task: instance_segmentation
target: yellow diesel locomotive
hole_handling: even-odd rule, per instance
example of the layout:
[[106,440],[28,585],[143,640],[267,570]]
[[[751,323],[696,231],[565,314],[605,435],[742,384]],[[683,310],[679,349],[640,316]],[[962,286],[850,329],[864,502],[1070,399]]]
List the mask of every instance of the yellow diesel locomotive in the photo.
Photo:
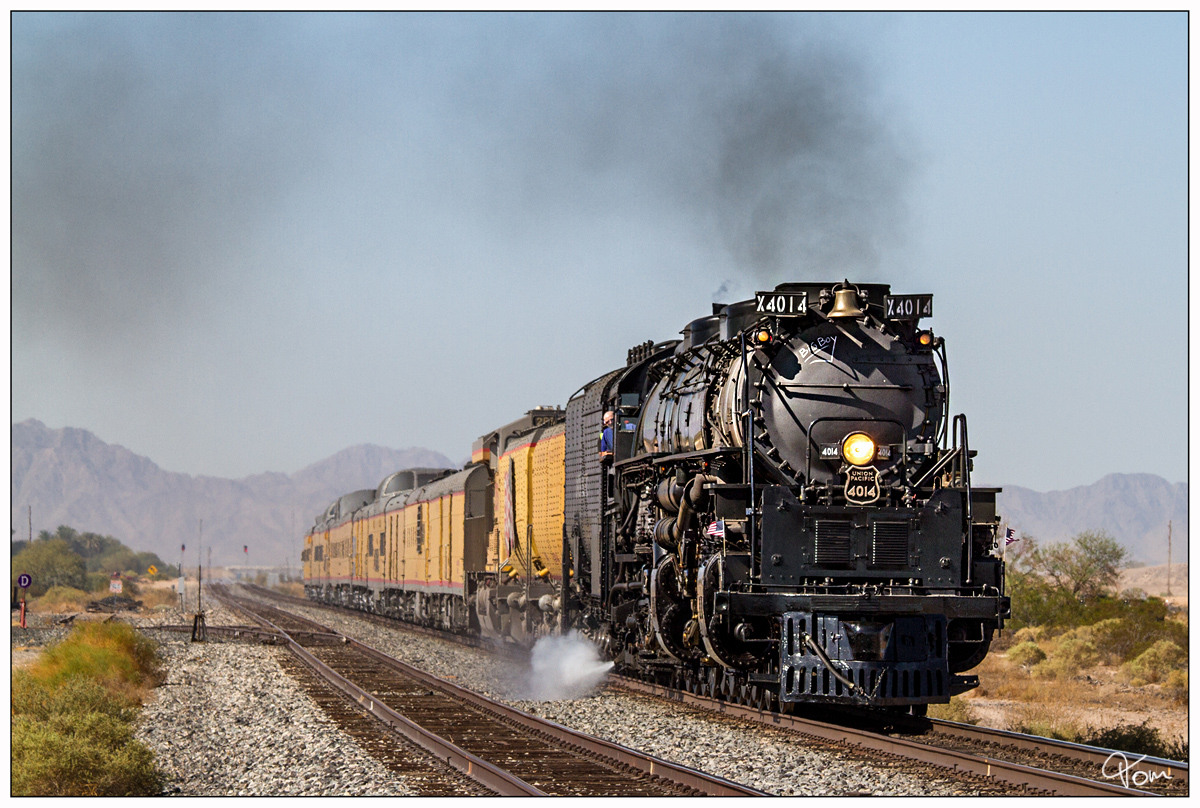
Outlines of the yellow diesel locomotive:
[[428,468],[405,469],[388,476],[377,487],[348,493],[327,506],[306,536],[302,555],[306,592],[311,599],[389,616],[450,631],[470,631],[521,642],[555,630],[560,623],[563,562],[564,439],[563,410],[541,407],[476,441],[472,461],[464,470]]

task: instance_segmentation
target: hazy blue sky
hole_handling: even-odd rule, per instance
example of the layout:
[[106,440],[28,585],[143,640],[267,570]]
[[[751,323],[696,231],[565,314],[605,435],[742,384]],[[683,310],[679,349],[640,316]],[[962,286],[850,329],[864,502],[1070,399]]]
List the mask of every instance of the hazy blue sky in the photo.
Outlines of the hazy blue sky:
[[1147,472],[1186,481],[1187,380],[1187,16],[1062,14],[671,16],[14,15],[12,19],[12,419],[86,428],[178,472],[237,477],[268,470],[291,472],[354,443],[428,447],[462,460],[475,437],[539,404],[562,403],[583,383],[621,364],[633,343],[670,338],[717,299],[728,303],[784,280],[848,278],[936,296],[932,327],[948,341],[953,411],[968,413],[978,480],[1051,490],[1091,483],[1110,472]]

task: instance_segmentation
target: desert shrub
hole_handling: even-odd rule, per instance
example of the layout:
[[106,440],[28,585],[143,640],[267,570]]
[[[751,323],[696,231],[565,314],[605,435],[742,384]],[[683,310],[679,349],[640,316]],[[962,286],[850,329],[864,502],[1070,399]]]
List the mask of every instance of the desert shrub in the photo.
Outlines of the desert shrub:
[[1046,654],[1035,642],[1028,640],[1013,646],[1007,653],[1008,658],[1017,664],[1028,667],[1041,662],[1046,659]]
[[127,694],[114,693],[95,680],[80,676],[71,677],[52,687],[26,670],[14,670],[12,678],[11,702],[13,718],[20,716],[31,720],[46,721],[55,716],[74,712],[95,713],[130,722],[135,718],[137,702],[129,698]]
[[967,701],[955,695],[948,704],[929,704],[927,715],[932,718],[974,725],[978,723],[979,719],[975,717]]
[[92,599],[88,593],[79,589],[63,586],[56,586],[51,588],[33,604],[36,609],[43,611],[65,611],[69,610],[82,611],[85,607],[87,602]]
[[1013,636],[1013,641],[1014,645],[1026,642],[1038,642],[1046,632],[1044,626],[1027,626],[1016,631]]
[[161,790],[161,780],[149,749],[133,738],[133,725],[103,714],[93,713],[69,713],[56,716],[47,721],[38,721],[23,717],[14,717],[11,728],[11,793],[15,796],[133,796],[155,794]]
[[[1097,634],[1098,644],[1115,663],[1132,660],[1161,640],[1168,640],[1182,647],[1187,646],[1187,626],[1179,621],[1168,619],[1167,604],[1158,598],[1148,598],[1142,601],[1120,601],[1113,599],[1104,599],[1096,604],[1087,614],[1088,624],[1102,624]],[[1110,622],[1114,618],[1119,622]]]
[[1101,658],[1094,642],[1084,636],[1075,635],[1073,631],[1061,637],[1051,656],[1070,663],[1077,669],[1096,665]]
[[1149,718],[1140,725],[1122,725],[1099,731],[1088,726],[1076,739],[1067,739],[1075,742],[1104,748],[1180,761],[1188,760],[1188,744],[1184,739],[1172,740],[1164,739],[1158,729],[1149,726]]
[[1188,699],[1188,689],[1189,671],[1182,669],[1177,669],[1170,672],[1164,684],[1164,692],[1180,704],[1186,704]]
[[[1043,661],[1033,666],[1030,672],[1033,677],[1043,679],[1069,679],[1078,673],[1079,665],[1069,656],[1052,655]],[[1049,738],[1058,736],[1045,736]]]
[[1172,671],[1184,667],[1187,662],[1187,651],[1169,640],[1161,640],[1123,667],[1123,671],[1135,686],[1151,682],[1157,682],[1167,679]]
[[1092,634],[1075,636],[1089,640],[1106,660],[1114,665],[1132,660],[1159,641],[1168,640],[1182,647],[1187,645],[1187,626],[1185,621],[1168,618],[1168,606],[1161,599],[1153,597],[1142,599],[1099,596],[1086,601],[1078,600],[1034,575],[1018,573],[1012,591],[1014,620],[1009,625],[1016,629],[1014,644],[1029,640],[1043,642],[1056,634],[1070,633],[1073,628],[1092,627]]
[[110,576],[106,573],[100,572],[88,572],[86,575],[86,590],[90,593],[95,594],[100,593],[107,594],[109,587]]
[[124,692],[111,690],[85,674],[47,680],[33,671],[20,670],[13,673],[11,697],[11,793],[15,796],[132,796],[158,793],[162,785],[150,751],[132,737],[137,713],[137,702]]
[[29,669],[35,677],[51,687],[77,675],[93,679],[111,690],[133,694],[157,682],[161,674],[155,644],[124,623],[86,623],[76,626],[64,640],[48,647]]

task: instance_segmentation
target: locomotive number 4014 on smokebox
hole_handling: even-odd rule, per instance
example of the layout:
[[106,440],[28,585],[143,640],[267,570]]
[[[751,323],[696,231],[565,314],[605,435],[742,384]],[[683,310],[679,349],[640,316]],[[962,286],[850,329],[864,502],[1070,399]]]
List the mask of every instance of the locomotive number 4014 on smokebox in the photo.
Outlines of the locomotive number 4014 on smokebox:
[[916,319],[932,316],[932,294],[920,294],[916,295],[885,295],[885,315],[886,319],[900,320],[905,319]]
[[800,316],[807,313],[807,293],[756,292],[756,313],[780,316]]

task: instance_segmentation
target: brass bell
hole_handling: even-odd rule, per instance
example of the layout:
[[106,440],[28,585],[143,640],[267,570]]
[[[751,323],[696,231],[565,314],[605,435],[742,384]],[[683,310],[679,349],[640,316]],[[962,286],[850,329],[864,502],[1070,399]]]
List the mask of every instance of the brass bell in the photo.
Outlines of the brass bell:
[[864,316],[864,311],[858,307],[858,291],[851,287],[844,287],[834,289],[834,302],[833,306],[826,316],[831,319],[836,318],[858,318]]

